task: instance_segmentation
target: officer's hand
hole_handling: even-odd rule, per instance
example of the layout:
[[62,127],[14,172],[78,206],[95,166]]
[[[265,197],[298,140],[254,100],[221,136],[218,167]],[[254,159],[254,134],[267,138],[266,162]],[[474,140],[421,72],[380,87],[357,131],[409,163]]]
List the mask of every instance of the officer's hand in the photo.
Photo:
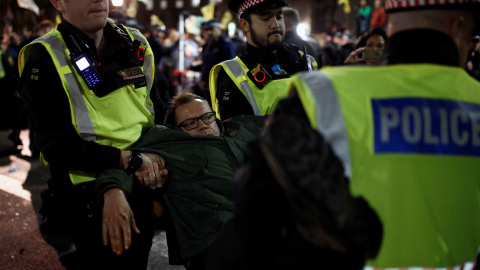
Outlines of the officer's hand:
[[154,154],[142,153],[143,162],[142,166],[135,174],[143,186],[153,189],[162,187],[166,181],[168,176],[168,171],[165,167],[165,160],[159,156]]
[[117,255],[121,255],[124,249],[127,250],[131,247],[131,230],[133,229],[135,233],[140,234],[140,232],[136,224],[133,213],[122,190],[118,188],[113,188],[106,191],[104,195],[104,203],[102,219],[102,229],[103,243],[106,247],[110,243],[113,253]]

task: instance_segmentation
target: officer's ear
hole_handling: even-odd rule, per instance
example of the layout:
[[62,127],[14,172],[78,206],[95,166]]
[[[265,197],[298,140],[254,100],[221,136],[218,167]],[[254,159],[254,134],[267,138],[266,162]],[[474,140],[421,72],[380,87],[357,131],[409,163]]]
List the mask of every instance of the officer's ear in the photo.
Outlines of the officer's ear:
[[248,21],[244,18],[240,18],[239,23],[240,27],[245,34],[250,32],[250,25]]

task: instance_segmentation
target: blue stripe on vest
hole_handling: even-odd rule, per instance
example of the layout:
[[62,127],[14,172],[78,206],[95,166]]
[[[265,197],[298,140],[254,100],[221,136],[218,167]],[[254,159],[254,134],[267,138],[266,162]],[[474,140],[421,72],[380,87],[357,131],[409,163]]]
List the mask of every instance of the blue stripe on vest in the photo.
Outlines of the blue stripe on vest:
[[451,100],[418,98],[394,98],[390,99],[372,99],[372,103],[374,126],[374,153],[403,153],[449,155],[480,156],[480,104],[469,103]]

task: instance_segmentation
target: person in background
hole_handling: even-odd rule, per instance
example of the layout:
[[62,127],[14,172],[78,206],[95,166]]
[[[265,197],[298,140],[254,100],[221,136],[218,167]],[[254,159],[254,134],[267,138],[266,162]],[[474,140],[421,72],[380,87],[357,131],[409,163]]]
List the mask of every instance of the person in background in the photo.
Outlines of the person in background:
[[284,43],[294,44],[295,45],[302,50],[306,50],[306,53],[318,60],[317,53],[313,46],[299,36],[297,32],[297,28],[300,21],[300,16],[297,10],[290,7],[283,10],[284,14],[285,34],[284,39]]
[[[34,145],[41,151],[40,160],[50,168],[51,178],[48,182],[48,188],[42,192],[43,202],[41,212],[49,223],[57,221],[58,227],[67,229],[74,241],[79,259],[68,269],[146,269],[154,231],[152,208],[153,190],[140,179],[132,181],[133,190],[128,199],[132,211],[125,211],[115,216],[103,214],[113,213],[125,198],[120,189],[109,189],[103,196],[113,203],[105,205],[105,213],[97,206],[94,191],[96,174],[112,167],[133,174],[142,167],[147,167],[155,186],[162,186],[165,177],[160,172],[162,166],[140,152],[125,150],[142,136],[144,132],[154,124],[156,119],[163,120],[163,110],[154,79],[153,53],[145,37],[136,29],[118,25],[108,18],[109,0],[51,0],[52,6],[61,13],[63,20],[54,30],[30,43],[22,49],[19,59],[20,81],[20,93],[26,104],[26,110],[29,126],[35,129]],[[134,214],[138,230],[132,232],[132,240],[119,245],[102,240],[102,219],[119,219],[130,223]]]
[[471,41],[472,47],[471,51],[470,51],[467,63],[465,67],[466,71],[473,77],[479,81],[480,81],[480,35],[475,35],[477,36],[472,37]]
[[167,78],[167,77],[161,68],[162,59],[166,56],[167,52],[167,48],[163,44],[159,38],[164,35],[166,28],[164,25],[156,24],[151,26],[150,27],[150,32],[146,36],[147,40],[151,46],[154,57],[155,73],[155,77],[157,84],[157,88],[163,104],[164,114],[168,108],[171,99],[169,90],[170,83]]
[[[344,64],[361,63],[370,63],[370,64],[379,62],[383,53],[387,39],[387,35],[383,28],[378,28],[378,27],[370,30],[362,36],[358,42],[355,50],[348,56],[344,62]],[[366,49],[368,53],[363,54]]]
[[18,76],[15,60],[7,51],[8,44],[7,37],[9,36],[0,35],[0,116],[0,129],[5,130],[12,130],[8,136],[8,139],[12,141],[17,148],[23,144],[20,138],[20,132],[22,128],[23,111],[24,105],[23,101],[19,98],[17,90]]
[[201,25],[204,32],[204,36],[206,41],[206,45],[202,51],[202,60],[201,75],[198,87],[200,91],[197,94],[211,101],[209,87],[209,78],[210,70],[216,65],[221,62],[235,58],[237,54],[237,48],[230,38],[222,33],[220,21],[213,19]]
[[235,45],[237,49],[237,54],[241,54],[245,52],[246,48],[246,40],[244,32],[240,29],[235,29],[234,34],[231,38],[232,42],[234,42]]
[[362,35],[370,29],[370,23],[371,19],[372,11],[371,7],[368,5],[366,0],[360,0],[360,7],[359,5],[356,21],[357,19],[357,36],[361,36]]
[[290,76],[297,72],[316,69],[318,65],[315,59],[296,46],[287,44],[283,42],[285,31],[283,15],[283,8],[289,6],[284,0],[251,1],[247,0],[231,0],[228,5],[230,10],[237,14],[241,28],[247,38],[246,52],[229,61],[225,61],[213,67],[210,73],[210,90],[213,109],[218,113],[220,119],[227,119],[236,115],[268,115],[273,111],[278,101],[286,95],[286,87]]
[[38,24],[35,28],[34,34],[30,36],[23,40],[21,44],[20,43],[20,48],[22,48],[37,38],[44,35],[49,32],[55,29],[55,25],[52,21],[48,20],[42,20],[42,21],[38,23]]
[[370,28],[380,27],[381,28],[385,28],[387,21],[385,10],[382,4],[382,0],[375,0],[374,3],[374,9],[372,12],[372,16],[371,21]]
[[335,31],[331,36],[331,40],[327,41],[325,45],[322,49],[322,52],[323,66],[335,66],[339,65],[344,61],[343,57],[344,55],[342,50],[343,42],[343,33],[340,31]]

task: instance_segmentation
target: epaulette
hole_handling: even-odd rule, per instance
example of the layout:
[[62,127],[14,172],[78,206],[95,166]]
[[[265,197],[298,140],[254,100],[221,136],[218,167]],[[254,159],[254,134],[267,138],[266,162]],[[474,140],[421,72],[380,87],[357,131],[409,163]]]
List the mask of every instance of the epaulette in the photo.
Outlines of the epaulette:
[[130,42],[131,42],[130,36],[128,34],[125,30],[125,26],[121,24],[120,25],[115,24],[114,20],[107,18],[107,21],[117,33],[118,33],[125,39]]

